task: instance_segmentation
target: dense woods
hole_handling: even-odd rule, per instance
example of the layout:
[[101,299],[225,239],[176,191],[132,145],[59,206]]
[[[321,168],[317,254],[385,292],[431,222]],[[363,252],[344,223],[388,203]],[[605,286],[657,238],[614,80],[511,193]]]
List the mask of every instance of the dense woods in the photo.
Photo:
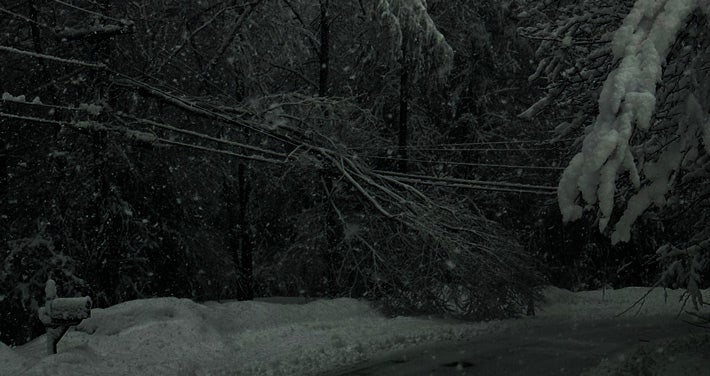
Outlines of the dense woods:
[[62,287],[61,296],[89,295],[99,308],[148,296],[179,296],[197,300],[244,299],[268,295],[345,296],[371,299],[389,313],[438,313],[478,320],[518,316],[546,283],[573,289],[646,285],[687,288],[694,303],[702,302],[698,289],[706,284],[709,240],[710,168],[710,54],[707,2],[688,0],[647,1],[439,0],[230,0],[138,2],[9,0],[0,5],[0,303],[0,341],[20,345],[42,330],[35,314],[49,276]]

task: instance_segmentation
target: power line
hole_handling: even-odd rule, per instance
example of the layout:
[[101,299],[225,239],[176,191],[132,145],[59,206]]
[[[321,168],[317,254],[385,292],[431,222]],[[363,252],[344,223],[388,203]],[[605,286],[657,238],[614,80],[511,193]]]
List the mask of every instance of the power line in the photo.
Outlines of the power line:
[[484,152],[491,151],[503,151],[507,152],[518,151],[545,151],[556,150],[556,148],[452,148],[454,147],[448,148],[422,147],[408,147],[407,150],[416,151],[447,151],[451,152],[472,151],[480,151]]
[[289,145],[296,147],[299,145],[291,141],[286,137],[260,128],[258,126],[249,124],[242,119],[234,118],[214,109],[210,105],[206,106],[201,105],[191,100],[190,97],[182,97],[163,90],[116,71],[111,72],[124,78],[123,80],[114,80],[113,82],[120,86],[138,88],[146,91],[152,95],[157,96],[178,107],[193,113],[202,115],[210,118],[217,119],[223,122],[243,127]]
[[[550,151],[557,150],[557,148],[497,148],[493,147],[485,148],[473,148],[437,147],[410,147],[405,148],[410,151],[438,151],[459,152],[463,151],[486,152],[506,152],[529,151]],[[389,147],[362,147],[350,148],[354,150],[375,151],[385,151],[398,149],[398,146],[393,146]]]
[[436,144],[432,146],[468,146],[498,144],[532,144],[541,145],[557,143],[565,142],[570,141],[575,141],[577,138],[564,138],[566,139],[544,140],[517,140],[495,141],[480,141],[476,142],[456,143],[450,143]]
[[564,170],[564,167],[550,166],[551,167],[543,166],[508,165],[500,164],[477,163],[446,161],[423,160],[417,159],[411,159],[392,157],[384,157],[369,155],[359,155],[359,157],[364,157],[383,160],[405,161],[417,163],[438,164],[457,166],[482,167],[502,168],[521,169],[553,170]]
[[456,188],[463,188],[480,190],[503,191],[508,192],[529,193],[551,195],[555,195],[558,188],[554,187],[526,184],[465,179],[411,174],[400,173],[391,171],[373,170],[376,173],[394,178],[402,182],[417,184],[433,185]]
[[[426,150],[435,149],[454,150],[456,149],[443,149],[446,148],[452,148],[470,146],[502,145],[519,144],[548,145],[577,140],[576,138],[567,138],[563,139],[549,140],[544,141],[536,140],[521,140],[499,141],[456,143],[450,143],[434,144],[422,147],[414,146],[408,146],[408,150]],[[386,150],[388,147],[352,147],[353,150]],[[498,150],[503,150],[508,151],[516,149],[495,149]],[[474,151],[479,149],[470,149]],[[390,148],[397,148],[394,146]]]
[[417,179],[421,179],[439,181],[447,182],[466,183],[472,184],[493,185],[515,188],[534,189],[553,191],[557,191],[557,187],[535,185],[516,183],[489,181],[465,179],[449,177],[441,177],[426,175],[410,174],[391,171],[379,170],[373,170],[374,172],[394,176]]

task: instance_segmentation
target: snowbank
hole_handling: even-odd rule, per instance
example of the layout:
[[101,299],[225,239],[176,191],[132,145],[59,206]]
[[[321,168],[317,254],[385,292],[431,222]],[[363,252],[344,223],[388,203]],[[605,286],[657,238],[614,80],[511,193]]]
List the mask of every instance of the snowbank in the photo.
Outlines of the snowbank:
[[[43,337],[21,347],[13,349],[0,345],[0,376],[21,375],[174,375],[308,375],[373,358],[386,351],[401,349],[417,344],[457,340],[547,319],[554,320],[565,318],[590,320],[612,316],[622,311],[646,293],[648,288],[633,288],[575,293],[551,287],[545,290],[547,302],[540,307],[539,316],[530,320],[511,320],[482,323],[464,323],[459,321],[408,317],[386,318],[364,302],[352,299],[319,300],[303,304],[282,304],[262,302],[211,302],[199,304],[187,299],[163,298],[131,301],[105,309],[94,309],[91,317],[62,339],[55,356],[45,356]],[[669,291],[667,302],[663,290],[654,290],[639,313],[645,315],[678,313],[680,291]]]
[[105,309],[94,309],[91,317],[66,335],[59,344],[57,356],[43,356],[42,339],[14,350],[5,347],[0,361],[12,364],[12,368],[0,366],[0,370],[26,368],[19,352],[37,358],[23,375],[94,375],[98,374],[125,375],[147,374],[156,375],[199,375],[306,374],[356,362],[376,355],[384,350],[398,349],[415,343],[454,340],[501,326],[501,322],[469,324],[408,317],[385,318],[366,303],[352,299],[321,300],[300,305],[259,302],[239,302],[199,304],[186,299],[159,298],[131,301]]
[[7,375],[18,374],[20,370],[24,368],[28,359],[25,358],[18,353],[1,342],[0,343],[0,374],[4,375],[7,374]]
[[[615,290],[611,289],[605,290],[574,292],[553,287],[547,287],[544,292],[546,302],[539,310],[539,316],[566,317],[571,319],[594,318],[610,318],[626,312],[625,315],[673,315],[681,313],[684,290],[674,290],[658,288],[654,289],[646,287],[631,287]],[[703,295],[708,296],[709,290],[703,290]],[[688,304],[684,309],[691,310],[692,306]],[[638,304],[629,310],[633,304],[638,302]]]

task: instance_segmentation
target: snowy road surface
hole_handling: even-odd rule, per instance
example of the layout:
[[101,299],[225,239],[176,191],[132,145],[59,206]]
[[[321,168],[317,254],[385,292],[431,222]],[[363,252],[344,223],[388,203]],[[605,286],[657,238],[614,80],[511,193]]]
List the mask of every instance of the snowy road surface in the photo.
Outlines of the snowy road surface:
[[547,318],[536,320],[527,326],[513,327],[505,331],[476,337],[466,342],[439,344],[395,353],[361,364],[322,374],[331,376],[360,375],[522,375],[579,375],[585,370],[598,365],[603,358],[621,358],[626,351],[644,343],[663,343],[663,339],[680,337],[697,333],[697,329],[670,315],[665,316],[592,320],[561,320],[557,318]]

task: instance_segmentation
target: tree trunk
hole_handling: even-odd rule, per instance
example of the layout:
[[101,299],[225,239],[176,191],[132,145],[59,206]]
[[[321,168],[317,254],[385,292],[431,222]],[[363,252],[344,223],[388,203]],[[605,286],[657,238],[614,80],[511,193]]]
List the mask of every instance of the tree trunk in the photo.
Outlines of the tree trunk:
[[403,39],[401,49],[402,55],[400,63],[401,68],[400,75],[400,93],[398,133],[398,168],[400,172],[406,172],[408,169],[407,163],[408,155],[407,151],[408,141],[408,128],[409,106],[410,77],[409,76],[409,59],[407,55],[406,41]]
[[319,96],[324,98],[327,94],[328,88],[329,60],[329,16],[328,14],[329,0],[320,0],[320,39],[319,62]]
[[226,173],[223,177],[223,189],[224,211],[226,217],[227,235],[227,246],[228,252],[231,256],[234,265],[234,269],[238,285],[236,299],[243,300],[241,285],[241,267],[240,248],[239,225],[237,209],[235,207],[235,203],[238,199],[234,191],[234,184]]
[[241,162],[237,168],[236,188],[234,182],[225,176],[223,185],[226,204],[226,211],[228,231],[228,246],[237,274],[237,300],[250,300],[254,299],[253,282],[253,243],[248,221],[248,206],[250,190],[247,178],[247,167]]
[[0,204],[6,198],[9,191],[9,181],[8,156],[9,150],[7,149],[6,128],[6,122],[0,120]]
[[[91,255],[93,262],[89,263],[94,272],[89,282],[96,292],[103,293],[96,298],[98,307],[106,307],[121,301],[123,299],[117,299],[119,289],[120,271],[115,268],[115,264],[106,261],[114,261],[115,254],[120,252],[121,246],[116,235],[112,229],[121,225],[112,222],[113,217],[107,204],[111,195],[110,184],[107,174],[110,169],[108,165],[108,156],[104,153],[107,148],[107,134],[100,130],[91,134],[91,149],[93,160],[97,162],[90,174],[97,186],[93,187],[97,196],[92,201],[87,213],[90,217],[88,230],[92,233],[93,243],[87,244],[88,248],[83,251]],[[65,239],[60,238],[59,242]]]
[[[334,177],[326,173],[321,172],[321,177],[324,183],[326,192],[325,200],[324,204],[327,209],[325,228],[327,248],[323,252],[322,256],[327,264],[330,266],[336,265],[336,257],[337,247],[341,239],[341,226],[334,210],[330,207],[331,193],[333,189],[333,183]],[[329,0],[320,0],[320,39],[319,62],[319,96],[324,97],[328,95],[329,75],[330,30],[329,5]],[[327,277],[334,281],[338,276],[333,273]],[[327,112],[324,117],[329,118]]]
[[251,233],[247,219],[247,215],[250,190],[249,184],[246,178],[246,167],[243,163],[239,163],[237,172],[238,178],[238,196],[239,210],[238,218],[239,240],[239,246],[241,259],[240,268],[242,295],[244,300],[253,300],[254,296],[253,283],[253,245]]
[[[34,0],[28,0],[29,12],[29,19],[33,21],[30,24],[33,46],[35,52],[39,53],[43,53],[41,46],[41,42],[40,31],[38,25],[38,10]],[[44,61],[38,59],[39,62],[44,71],[45,67]]]

